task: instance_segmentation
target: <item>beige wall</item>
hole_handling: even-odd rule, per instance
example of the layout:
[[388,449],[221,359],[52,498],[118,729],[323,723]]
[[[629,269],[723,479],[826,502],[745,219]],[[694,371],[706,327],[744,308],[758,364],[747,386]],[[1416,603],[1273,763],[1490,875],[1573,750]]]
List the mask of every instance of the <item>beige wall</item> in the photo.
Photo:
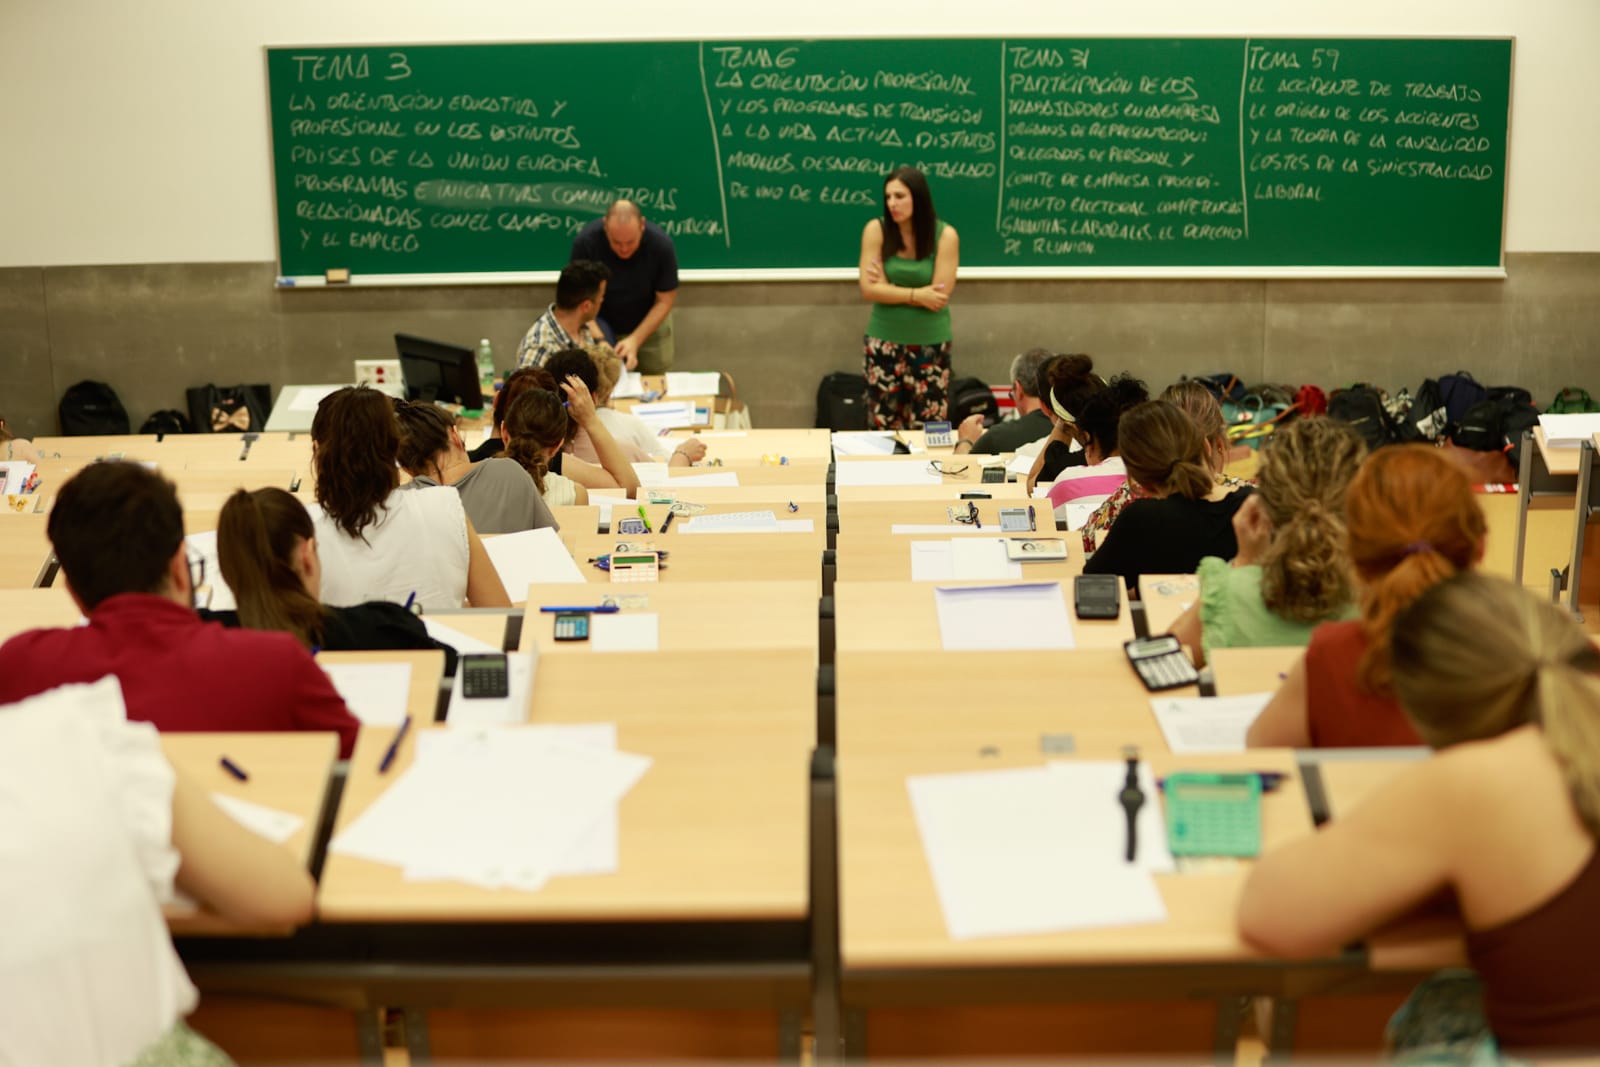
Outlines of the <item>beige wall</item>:
[[[1182,374],[1230,370],[1246,380],[1334,386],[1357,380],[1414,388],[1424,376],[1466,368],[1488,384],[1524,384],[1542,405],[1563,385],[1578,384],[1600,392],[1600,254],[1511,254],[1505,281],[963,281],[954,302],[956,372],[1000,382],[1014,353],[1034,345],[1091,352],[1108,372],[1131,370],[1158,388]],[[183,389],[200,383],[348,381],[356,358],[392,358],[395,330],[469,344],[489,336],[503,365],[523,332],[552,296],[548,286],[278,291],[272,263],[0,268],[0,411],[24,434],[55,432],[57,399],[68,385],[85,377],[106,380],[121,394],[135,427],[154,409],[183,406]],[[680,369],[721,369],[734,375],[759,427],[810,425],[818,379],[829,370],[859,368],[860,333],[867,313],[851,284],[831,283],[688,284],[681,298],[677,329]]]

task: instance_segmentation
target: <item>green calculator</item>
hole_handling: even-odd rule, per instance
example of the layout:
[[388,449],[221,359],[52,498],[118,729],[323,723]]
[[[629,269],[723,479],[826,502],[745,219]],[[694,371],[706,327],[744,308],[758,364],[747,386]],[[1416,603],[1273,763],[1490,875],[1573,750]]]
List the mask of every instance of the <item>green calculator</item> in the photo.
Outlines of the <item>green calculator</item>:
[[1169,848],[1173,856],[1209,856],[1252,857],[1259,854],[1261,847],[1261,778],[1255,774],[1179,772],[1167,776],[1164,782],[1165,810]]

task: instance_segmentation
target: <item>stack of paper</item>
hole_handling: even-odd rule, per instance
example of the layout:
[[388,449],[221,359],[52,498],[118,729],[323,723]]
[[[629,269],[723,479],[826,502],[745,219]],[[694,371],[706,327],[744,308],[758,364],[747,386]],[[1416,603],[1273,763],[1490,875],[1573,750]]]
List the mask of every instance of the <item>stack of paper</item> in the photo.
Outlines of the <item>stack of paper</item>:
[[631,413],[644,421],[652,431],[692,427],[696,421],[696,413],[694,404],[690,402],[655,402],[657,403],[637,404],[631,409]]
[[203,586],[209,588],[209,600],[201,598],[200,605],[215,611],[232,611],[238,609],[235,597],[223,579],[218,552],[217,533],[213,530],[189,534],[186,541],[191,558],[203,560],[204,571]]
[[863,431],[861,432],[836,432],[832,434],[831,441],[834,459],[847,456],[893,455],[895,450],[895,436],[893,431]]
[[1147,764],[1139,766],[1140,787],[1146,799],[1137,816],[1137,860],[1126,863],[1127,819],[1119,800],[1126,771],[1123,762],[1075,761],[1025,769],[912,777],[907,780],[912,806],[950,935],[955,939],[1047,933],[1083,928],[1161,922],[1167,914],[1153,874],[1173,871],[1158,791]]
[[547,528],[482,538],[483,543],[513,603],[525,602],[528,586],[535,583],[558,584],[583,584],[587,579],[556,532]]
[[1548,446],[1561,448],[1577,447],[1593,438],[1595,434],[1600,433],[1600,413],[1572,413],[1568,414],[1543,414],[1538,417]]
[[1224,697],[1152,697],[1151,705],[1172,753],[1241,752],[1245,750],[1248,728],[1272,697],[1272,693],[1255,693]]
[[710,532],[777,532],[778,522],[774,511],[757,511],[701,514],[684,523],[680,528],[681,532],[705,533]]
[[616,809],[652,763],[648,757],[620,753],[596,743],[592,727],[519,727],[425,732],[418,736],[414,763],[329,845],[333,853],[401,867],[407,879],[459,881],[482,888],[536,891],[555,875],[615,871]]
[[997,580],[1018,579],[1022,578],[1022,564],[1007,557],[1004,538],[954,538],[942,541],[910,541],[912,581]]
[[410,663],[336,664],[319,659],[319,663],[353,715],[365,725],[397,726],[406,718],[410,695],[411,667]]
[[942,484],[942,476],[923,461],[891,462],[864,461],[860,462],[840,462],[835,465],[835,483],[837,487],[856,486],[936,486]]
[[9,494],[20,494],[24,492],[28,482],[35,472],[36,468],[34,464],[20,460],[0,461],[0,495]]
[[665,391],[668,396],[679,398],[688,397],[713,397],[718,395],[720,384],[720,374],[716,372],[668,372],[664,375],[665,383]]
[[631,399],[641,397],[644,391],[642,377],[638,371],[624,371],[611,394],[612,399]]
[[950,587],[935,590],[943,649],[948,650],[988,650],[1017,651],[1071,649],[1075,647],[1073,630],[1059,583],[1029,583],[1003,586]]

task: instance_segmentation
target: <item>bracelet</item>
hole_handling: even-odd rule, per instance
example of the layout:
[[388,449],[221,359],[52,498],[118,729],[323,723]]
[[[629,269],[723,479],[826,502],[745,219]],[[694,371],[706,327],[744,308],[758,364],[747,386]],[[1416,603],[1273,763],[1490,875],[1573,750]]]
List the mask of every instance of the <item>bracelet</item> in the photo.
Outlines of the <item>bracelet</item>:
[[914,304],[915,288],[911,286],[908,290],[908,299],[904,302],[908,305]]

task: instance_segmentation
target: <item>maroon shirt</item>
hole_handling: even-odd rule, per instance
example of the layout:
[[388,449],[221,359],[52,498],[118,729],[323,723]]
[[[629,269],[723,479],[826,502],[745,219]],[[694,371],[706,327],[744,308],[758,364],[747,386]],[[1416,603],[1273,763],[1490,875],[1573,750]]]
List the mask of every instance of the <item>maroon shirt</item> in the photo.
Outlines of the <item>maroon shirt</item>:
[[1366,690],[1359,680],[1358,664],[1368,644],[1358,620],[1323,623],[1313,631],[1305,656],[1308,722],[1312,748],[1420,746],[1423,742],[1392,694],[1377,695]]
[[88,626],[28,631],[0,645],[0,705],[11,703],[64,684],[91,682],[112,673],[119,679],[129,720],[152,722],[160,731],[331,731],[339,734],[341,758],[349,758],[360,726],[332,684],[307,651],[286,633],[228,629],[202,620],[191,610],[158,595],[129,593],[108,597],[91,612]]

